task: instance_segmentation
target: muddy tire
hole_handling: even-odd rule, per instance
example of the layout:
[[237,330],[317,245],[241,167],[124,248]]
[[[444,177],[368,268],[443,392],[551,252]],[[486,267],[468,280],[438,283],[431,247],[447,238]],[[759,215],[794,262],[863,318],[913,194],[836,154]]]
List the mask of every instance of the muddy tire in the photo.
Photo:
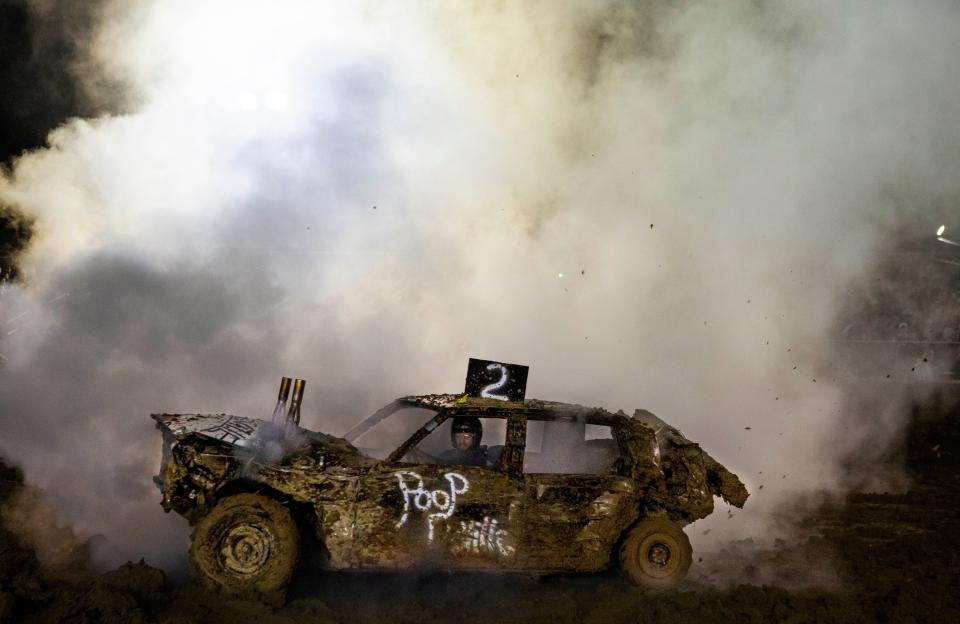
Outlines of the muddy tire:
[[297,525],[288,508],[275,500],[259,494],[243,493],[224,498],[198,522],[193,533],[190,551],[191,568],[197,580],[208,588],[228,594],[258,595],[262,597],[275,596],[289,584],[300,554],[300,537]]
[[632,583],[646,589],[661,590],[672,588],[685,577],[692,561],[692,550],[688,537],[677,524],[665,518],[647,518],[639,522],[630,529],[622,543],[619,553],[619,563],[624,574]]

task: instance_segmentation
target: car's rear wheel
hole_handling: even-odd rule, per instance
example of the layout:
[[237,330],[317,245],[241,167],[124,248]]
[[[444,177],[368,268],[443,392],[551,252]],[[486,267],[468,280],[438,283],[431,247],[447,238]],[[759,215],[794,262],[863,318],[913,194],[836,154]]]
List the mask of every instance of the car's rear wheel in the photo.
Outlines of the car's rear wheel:
[[300,537],[297,525],[289,509],[274,499],[255,493],[244,493],[226,497],[198,522],[193,533],[190,554],[192,568],[197,579],[207,587],[230,594],[257,594],[268,596],[281,592],[289,584],[300,554]]
[[622,543],[619,554],[620,566],[627,578],[636,585],[649,589],[661,590],[671,588],[684,578],[692,562],[692,549],[688,538],[679,525],[665,518],[648,518],[639,522],[630,529]]

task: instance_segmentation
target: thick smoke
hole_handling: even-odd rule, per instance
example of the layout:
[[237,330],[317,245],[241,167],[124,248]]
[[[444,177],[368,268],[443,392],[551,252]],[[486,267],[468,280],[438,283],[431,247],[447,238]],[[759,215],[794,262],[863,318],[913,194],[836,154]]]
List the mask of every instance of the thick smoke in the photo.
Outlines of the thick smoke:
[[22,156],[0,183],[0,201],[22,207],[35,221],[38,234],[22,265],[25,281],[2,296],[2,445],[80,531],[106,535],[105,561],[139,557],[168,565],[184,551],[185,522],[160,512],[151,480],[161,448],[149,412],[223,411],[268,418],[280,375],[308,379],[303,425],[337,434],[397,395],[460,389],[469,355],[531,365],[528,396],[655,412],[745,478],[753,495],[735,528],[710,537],[756,533],[767,526],[767,512],[798,490],[843,487],[834,438],[867,433],[844,425],[841,388],[822,372],[840,296],[863,272],[871,251],[891,226],[936,229],[920,210],[957,197],[960,126],[955,121],[960,89],[949,70],[960,52],[960,9],[948,2],[870,4],[688,3],[672,7],[622,2],[409,5],[253,1],[122,4],[84,36],[99,72],[129,82],[138,105],[127,114],[70,120],[49,136],[49,147]]

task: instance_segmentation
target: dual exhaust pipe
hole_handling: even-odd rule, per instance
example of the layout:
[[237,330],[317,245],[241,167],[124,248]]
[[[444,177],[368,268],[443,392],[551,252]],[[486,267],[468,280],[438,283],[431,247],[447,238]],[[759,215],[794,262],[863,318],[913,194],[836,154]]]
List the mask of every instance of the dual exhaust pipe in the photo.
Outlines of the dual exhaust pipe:
[[[272,415],[272,422],[275,424],[293,424],[299,426],[300,420],[300,410],[303,398],[305,386],[305,380],[301,379],[297,379],[293,380],[287,377],[282,377],[277,402]],[[293,387],[293,395],[288,410],[286,404],[290,397],[291,383]]]

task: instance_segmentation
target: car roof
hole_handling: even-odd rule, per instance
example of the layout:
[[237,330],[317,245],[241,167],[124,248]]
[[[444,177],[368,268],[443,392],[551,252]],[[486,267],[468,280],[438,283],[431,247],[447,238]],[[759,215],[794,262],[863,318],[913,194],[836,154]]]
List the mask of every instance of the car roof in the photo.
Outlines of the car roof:
[[624,413],[614,414],[602,408],[536,399],[529,399],[513,402],[469,396],[462,394],[430,394],[402,397],[395,402],[406,406],[437,410],[445,410],[460,414],[466,414],[478,416],[503,417],[519,413],[537,420],[549,420],[562,419],[586,420],[600,424],[616,424],[629,419]]

